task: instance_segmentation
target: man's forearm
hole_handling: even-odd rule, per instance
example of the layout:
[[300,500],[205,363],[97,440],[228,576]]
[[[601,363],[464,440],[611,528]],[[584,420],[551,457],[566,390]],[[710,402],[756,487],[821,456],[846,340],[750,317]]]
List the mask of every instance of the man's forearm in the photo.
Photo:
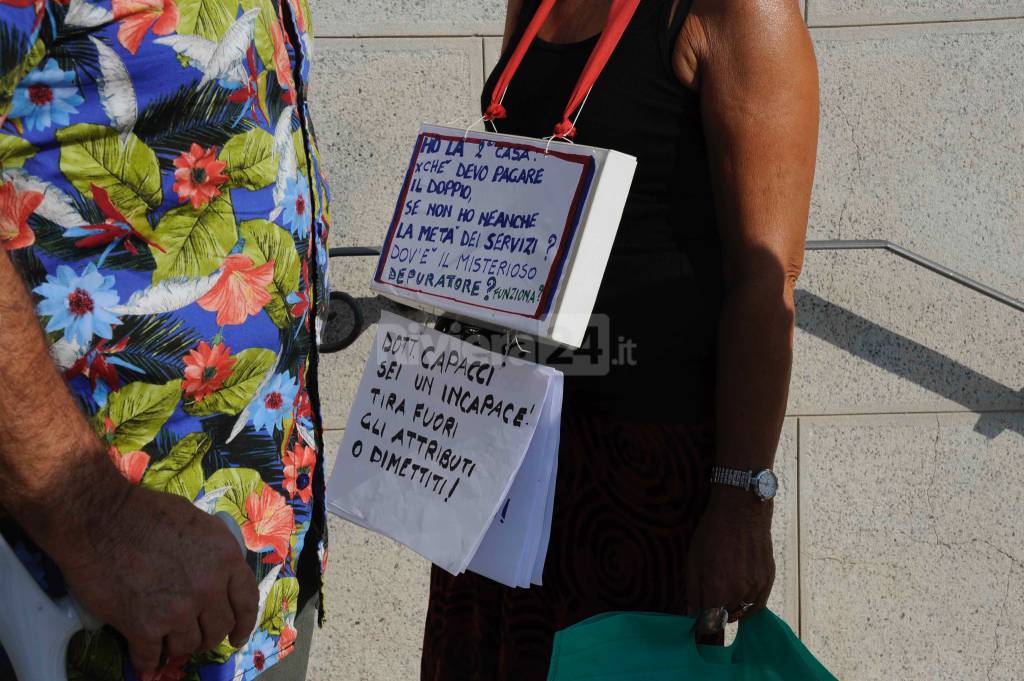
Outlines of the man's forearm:
[[[66,547],[65,534],[76,518],[95,517],[94,504],[110,507],[110,492],[125,488],[100,443],[52,361],[29,295],[6,253],[0,256],[0,348],[0,420],[0,504],[51,556]],[[95,494],[82,494],[80,490],[94,490]]]
[[717,391],[717,445],[716,464],[730,468],[757,471],[772,467],[786,409],[792,361],[792,344],[794,315],[791,290],[779,286],[777,293],[760,284],[735,288],[727,297],[720,322]]

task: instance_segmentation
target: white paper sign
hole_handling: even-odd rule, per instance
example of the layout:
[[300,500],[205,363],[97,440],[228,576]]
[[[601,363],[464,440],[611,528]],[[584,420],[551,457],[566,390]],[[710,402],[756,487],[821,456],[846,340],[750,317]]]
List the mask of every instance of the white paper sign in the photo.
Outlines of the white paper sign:
[[[425,125],[420,130],[372,285],[378,292],[434,312],[448,312],[545,337],[577,346],[590,316],[635,168],[634,158],[606,150],[490,133],[472,133]],[[560,328],[557,317],[566,317]]]
[[[357,394],[327,492],[328,507],[335,513],[365,527],[394,538],[455,575],[466,570],[507,498],[542,421],[548,428],[559,420],[560,413],[552,414],[550,398],[561,391],[560,374],[552,369],[509,359],[385,311]],[[553,483],[552,461],[555,453],[547,433],[548,449],[541,447],[519,494],[522,513],[533,518],[527,545],[510,548],[517,566],[523,551],[533,554],[526,567],[516,569],[514,577],[535,575],[539,549],[551,517],[538,520],[527,499],[535,494],[544,509]],[[512,519],[519,523],[519,512]]]
[[499,511],[469,567],[471,571],[478,573],[507,585],[527,588],[532,584],[541,584],[549,537],[557,469],[562,399],[562,375],[556,375],[554,379],[537,431],[508,496]]

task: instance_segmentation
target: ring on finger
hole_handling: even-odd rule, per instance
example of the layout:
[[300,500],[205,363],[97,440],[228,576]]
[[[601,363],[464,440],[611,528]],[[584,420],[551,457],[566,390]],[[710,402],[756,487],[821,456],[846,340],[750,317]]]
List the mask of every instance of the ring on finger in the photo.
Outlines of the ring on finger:
[[702,635],[712,635],[717,634],[723,631],[729,619],[729,615],[728,610],[724,607],[717,607],[704,610],[701,614],[698,624],[698,632]]
[[730,622],[734,622],[738,620],[742,620],[755,604],[744,601],[739,601],[738,606],[733,610],[729,610],[729,618]]
[[746,616],[749,611],[754,607],[753,603],[742,601],[738,602],[738,608],[730,613],[732,620],[739,620]]

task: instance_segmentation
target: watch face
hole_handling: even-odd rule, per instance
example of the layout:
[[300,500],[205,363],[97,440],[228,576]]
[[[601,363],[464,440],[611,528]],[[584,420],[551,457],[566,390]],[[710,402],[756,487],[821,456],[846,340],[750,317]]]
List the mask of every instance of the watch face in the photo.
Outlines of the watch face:
[[763,499],[773,499],[776,495],[778,491],[778,480],[776,475],[769,469],[758,474],[756,478],[756,489],[759,497]]

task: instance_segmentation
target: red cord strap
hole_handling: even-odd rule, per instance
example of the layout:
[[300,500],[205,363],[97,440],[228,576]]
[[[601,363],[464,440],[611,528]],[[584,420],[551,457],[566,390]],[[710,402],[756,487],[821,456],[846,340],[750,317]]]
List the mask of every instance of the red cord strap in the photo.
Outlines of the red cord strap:
[[[575,127],[570,117],[582,104],[606,65],[628,26],[641,0],[613,0],[606,26],[587,62],[570,98],[562,119],[554,128],[554,136],[570,139],[575,136]],[[526,29],[519,43],[511,56],[492,93],[491,103],[485,114],[485,120],[505,119],[507,112],[501,102],[526,53],[550,14],[557,0],[542,0],[541,4]]]
[[519,43],[511,56],[492,93],[491,103],[485,114],[485,120],[505,119],[508,113],[501,102],[514,75],[517,71],[526,53],[555,5],[556,0],[542,0],[541,4],[526,29]]

